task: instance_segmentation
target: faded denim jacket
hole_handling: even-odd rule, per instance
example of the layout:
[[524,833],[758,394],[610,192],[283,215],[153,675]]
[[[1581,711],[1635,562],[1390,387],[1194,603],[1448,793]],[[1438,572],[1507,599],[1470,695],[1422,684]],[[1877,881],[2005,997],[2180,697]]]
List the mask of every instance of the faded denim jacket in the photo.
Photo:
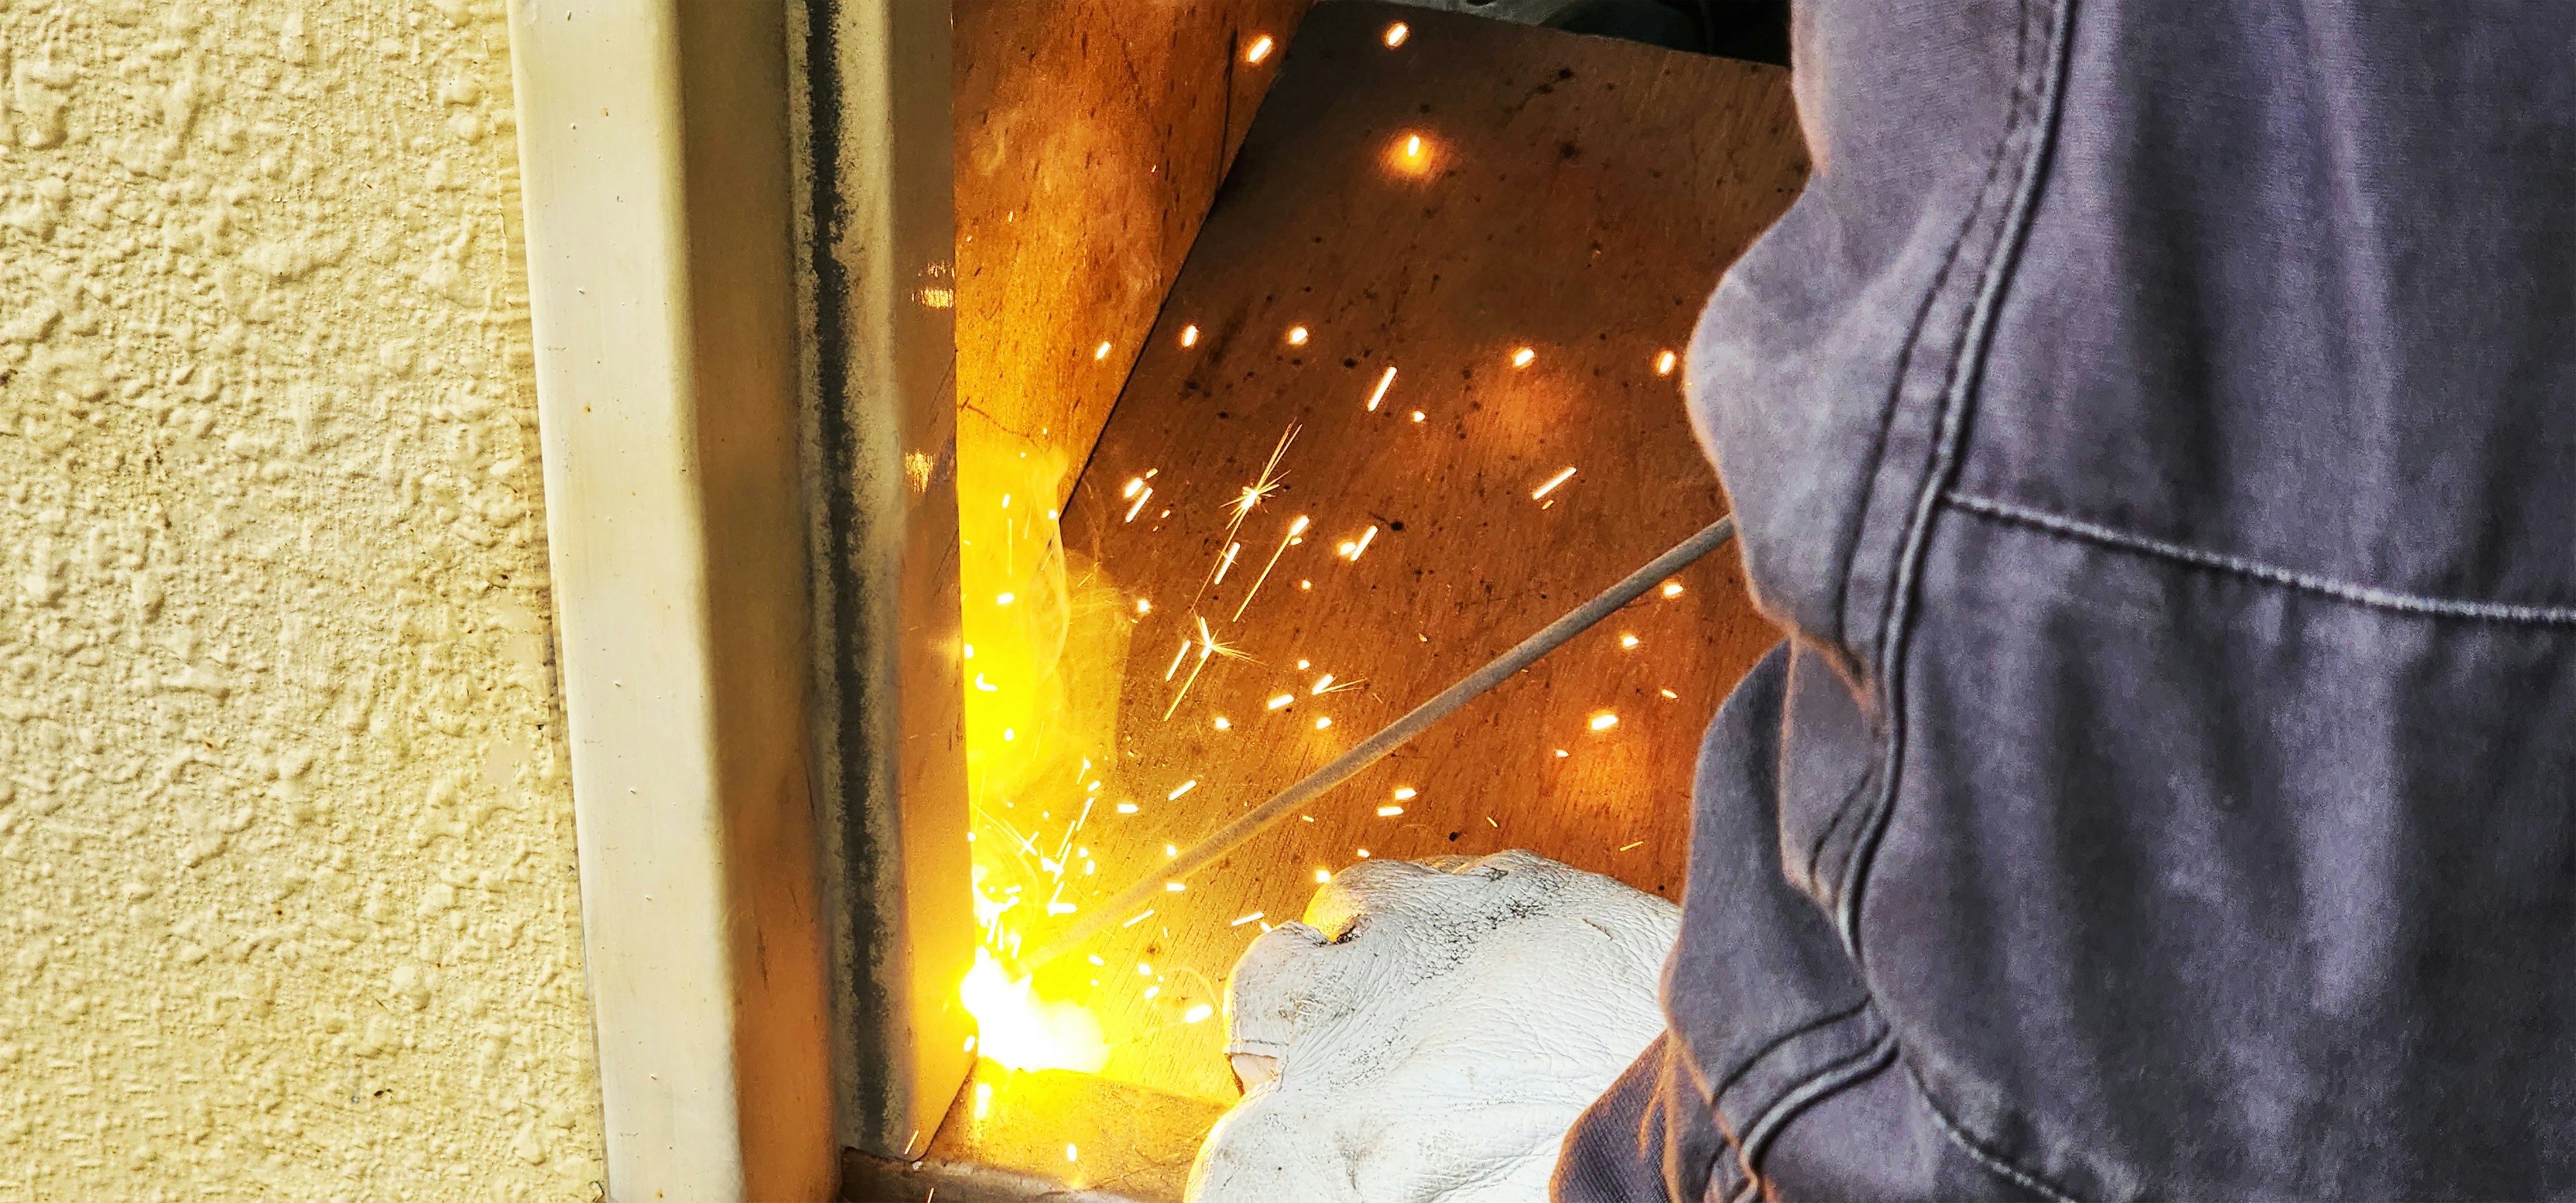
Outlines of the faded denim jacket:
[[1691,350],[1691,411],[1737,507],[1749,580],[1789,639],[1728,700],[1703,751],[1684,931],[1666,974],[1669,1032],[1567,1140],[1560,1199],[2531,1199],[2576,1196],[2576,213],[2576,4],[2470,1],[1822,0],[1796,15],[1793,80],[1817,169],[1802,198],[1718,286]]

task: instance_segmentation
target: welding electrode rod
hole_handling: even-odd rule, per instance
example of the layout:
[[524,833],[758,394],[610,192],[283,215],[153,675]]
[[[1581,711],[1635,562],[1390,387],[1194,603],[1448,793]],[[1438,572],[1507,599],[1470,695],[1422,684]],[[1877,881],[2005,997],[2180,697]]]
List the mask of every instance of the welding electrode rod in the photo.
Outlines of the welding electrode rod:
[[1659,582],[1728,541],[1736,533],[1732,516],[1718,520],[1576,609],[1555,620],[1508,651],[1229,824],[1178,854],[1159,874],[1142,881],[1077,921],[1067,932],[1021,962],[1021,972],[1032,972],[1163,895],[1165,882],[1180,879],[1222,857],[1299,806],[1333,788],[1406,743],[1427,728],[1650,590]]

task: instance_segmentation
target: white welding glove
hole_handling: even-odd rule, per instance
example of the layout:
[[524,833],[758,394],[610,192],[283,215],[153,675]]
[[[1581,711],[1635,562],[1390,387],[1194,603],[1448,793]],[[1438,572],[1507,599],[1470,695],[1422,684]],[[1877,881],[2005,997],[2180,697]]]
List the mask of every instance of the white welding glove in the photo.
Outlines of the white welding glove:
[[1528,852],[1508,851],[1480,858],[1449,857],[1427,862],[1366,861],[1343,871],[1315,894],[1303,922],[1284,925],[1256,939],[1234,967],[1227,989],[1228,1050],[1247,1093],[1210,1133],[1191,1172],[1188,1203],[1544,1203],[1559,1143],[1575,1119],[1663,1029],[1656,993],[1661,966],[1678,933],[1679,910],[1669,902]]

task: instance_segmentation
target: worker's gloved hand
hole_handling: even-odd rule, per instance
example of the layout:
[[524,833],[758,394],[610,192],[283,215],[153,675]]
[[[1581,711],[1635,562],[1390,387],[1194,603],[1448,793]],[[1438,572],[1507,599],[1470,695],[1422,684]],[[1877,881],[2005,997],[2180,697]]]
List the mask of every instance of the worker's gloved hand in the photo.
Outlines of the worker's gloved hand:
[[1511,851],[1475,859],[1361,863],[1338,874],[1311,901],[1305,919],[1263,934],[1241,957],[1227,986],[1228,1053],[1247,1092],[1211,1133],[1190,1175],[1189,1203],[1542,1203],[1562,1136],[1577,1117],[1661,1031],[1657,977],[1678,930],[1678,909],[1666,901],[1527,852]]

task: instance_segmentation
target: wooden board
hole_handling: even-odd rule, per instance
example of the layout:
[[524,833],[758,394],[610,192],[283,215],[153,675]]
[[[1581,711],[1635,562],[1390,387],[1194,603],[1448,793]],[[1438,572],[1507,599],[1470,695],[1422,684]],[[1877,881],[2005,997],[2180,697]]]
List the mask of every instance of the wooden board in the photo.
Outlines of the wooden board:
[[[1350,2],[1311,12],[1166,302],[1063,517],[1066,551],[1151,610],[1134,615],[1105,799],[1134,801],[1137,813],[1096,815],[1083,831],[1099,897],[1155,869],[1169,845],[1186,844],[1274,792],[1725,512],[1719,485],[1691,435],[1669,363],[1722,269],[1791,201],[1806,172],[1784,71],[1412,9]],[[1355,860],[1531,849],[1675,898],[1683,881],[1690,772],[1702,729],[1724,694],[1776,636],[1752,611],[1731,549],[1678,576],[1676,597],[1653,594],[1194,881],[1150,917],[1041,974],[1042,988],[1087,999],[1115,1041],[1110,1077],[1215,1099],[1234,1095],[1215,1019],[1188,1022],[1262,923],[1297,917],[1323,870]],[[1230,506],[1293,429],[1271,492],[1229,538]],[[1166,673],[1201,621],[1246,658],[1211,657],[1175,707],[1198,653]],[[1310,520],[1300,543],[1282,545],[1298,517]],[[1233,542],[1234,566],[1206,583]]]
[[[1220,4],[1174,4],[1166,0],[957,0],[954,11],[954,153],[957,202],[957,358],[961,453],[969,461],[1016,463],[1020,451],[1068,468],[1050,487],[1059,499],[1092,446],[1129,366],[1276,71],[1308,0],[1228,0]],[[1265,36],[1273,47],[1254,63],[1248,53]]]

